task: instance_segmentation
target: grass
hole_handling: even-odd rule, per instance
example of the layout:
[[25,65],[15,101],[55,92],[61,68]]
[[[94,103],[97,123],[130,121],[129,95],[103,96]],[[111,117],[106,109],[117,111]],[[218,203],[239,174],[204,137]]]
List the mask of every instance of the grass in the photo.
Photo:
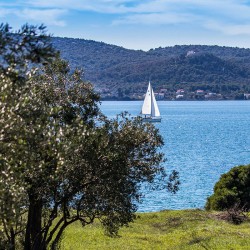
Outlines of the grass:
[[89,250],[94,249],[111,250],[140,250],[149,249],[160,250],[164,249],[168,250],[194,250],[198,249],[221,250],[239,250],[250,249],[250,220],[238,225],[234,225],[228,222],[220,220],[217,218],[215,213],[208,212],[201,210],[188,210],[174,211],[170,210],[153,213],[138,213],[138,218],[126,228],[122,228],[119,232],[119,236],[114,238],[106,236],[103,229],[100,224],[96,222],[92,225],[87,226],[83,228],[80,224],[71,225],[66,231],[62,240],[61,245],[61,250],[80,250],[84,249]]

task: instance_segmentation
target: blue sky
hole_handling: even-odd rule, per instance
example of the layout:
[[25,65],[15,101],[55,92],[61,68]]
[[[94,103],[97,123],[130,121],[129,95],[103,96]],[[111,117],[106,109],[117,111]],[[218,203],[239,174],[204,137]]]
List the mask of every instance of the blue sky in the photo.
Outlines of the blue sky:
[[137,49],[148,50],[152,48],[186,44],[203,44],[250,48],[250,0],[0,0],[0,22],[7,23],[15,30],[19,29],[21,25],[26,23],[33,24],[46,24],[49,33],[55,36],[90,39],[120,46],[132,49]]

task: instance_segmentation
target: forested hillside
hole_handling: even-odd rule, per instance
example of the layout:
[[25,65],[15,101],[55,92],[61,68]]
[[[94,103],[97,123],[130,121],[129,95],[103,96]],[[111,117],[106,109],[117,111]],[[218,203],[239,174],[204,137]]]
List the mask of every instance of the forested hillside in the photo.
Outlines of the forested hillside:
[[215,46],[193,45],[186,45],[152,49],[146,52],[141,50],[130,50],[117,46],[89,40],[68,38],[53,38],[53,42],[56,48],[61,51],[61,55],[70,62],[71,66],[83,68],[85,73],[85,78],[93,83],[97,89],[105,93],[106,92],[114,96],[124,97],[133,94],[142,94],[146,89],[148,80],[151,79],[154,86],[155,90],[160,92],[160,89],[167,89],[170,97],[179,89],[183,89],[188,93],[201,89],[208,92],[220,93],[230,99],[237,98],[241,99],[244,93],[250,93],[250,49],[236,48]]

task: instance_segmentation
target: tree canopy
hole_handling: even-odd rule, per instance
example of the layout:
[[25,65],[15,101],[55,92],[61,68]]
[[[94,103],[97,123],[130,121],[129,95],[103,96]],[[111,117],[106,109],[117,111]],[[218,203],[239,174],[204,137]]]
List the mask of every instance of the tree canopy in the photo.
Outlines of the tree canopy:
[[250,208],[250,165],[246,165],[244,166],[237,166],[233,168],[228,172],[222,175],[219,181],[215,184],[214,189],[214,193],[207,199],[206,208],[207,209],[220,210],[224,210],[229,209],[235,206],[249,210]]
[[[98,104],[99,98],[95,93],[91,84],[83,80],[82,72],[78,70],[71,71],[66,61],[61,60],[54,49],[50,45],[49,38],[44,33],[40,36],[36,32],[43,29],[27,25],[22,28],[27,32],[10,33],[8,25],[1,25],[0,37],[8,37],[6,43],[2,43],[0,49],[7,55],[11,49],[17,45],[16,35],[21,37],[24,45],[18,47],[14,57],[10,61],[6,59],[1,68],[0,89],[0,172],[0,235],[1,243],[0,248],[14,249],[18,247],[28,249],[46,249],[50,247],[54,250],[58,245],[65,227],[79,220],[83,226],[92,223],[95,219],[99,219],[110,235],[117,234],[119,227],[126,225],[134,219],[134,213],[137,209],[136,202],[140,202],[140,185],[144,182],[154,183],[156,179],[161,181],[166,189],[175,192],[178,188],[178,174],[174,171],[167,182],[165,170],[162,165],[165,156],[158,150],[164,144],[158,130],[151,124],[145,123],[139,118],[132,118],[125,114],[118,115],[115,119],[109,120],[100,112]],[[41,41],[43,45],[41,50],[32,49],[40,46]],[[17,58],[26,59],[25,63]]]

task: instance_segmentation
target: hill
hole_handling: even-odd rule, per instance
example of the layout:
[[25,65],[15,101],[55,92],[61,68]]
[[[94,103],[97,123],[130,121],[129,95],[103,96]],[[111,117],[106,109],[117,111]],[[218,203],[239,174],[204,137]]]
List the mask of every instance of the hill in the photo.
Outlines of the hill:
[[228,99],[243,98],[245,93],[250,93],[250,49],[199,45],[180,45],[171,47],[152,49],[148,51],[126,49],[121,47],[85,39],[62,38],[54,37],[53,42],[54,46],[60,51],[63,58],[67,59],[72,67],[79,67],[84,69],[86,79],[92,82],[97,89],[104,94],[108,94],[112,96],[122,97],[134,95],[140,96],[145,92],[148,80],[151,79],[155,89],[158,93],[162,89],[167,89],[168,94],[164,93],[166,97],[172,98],[178,89],[184,89],[188,98],[196,97],[195,91],[202,88],[206,92],[219,93],[228,98]]

